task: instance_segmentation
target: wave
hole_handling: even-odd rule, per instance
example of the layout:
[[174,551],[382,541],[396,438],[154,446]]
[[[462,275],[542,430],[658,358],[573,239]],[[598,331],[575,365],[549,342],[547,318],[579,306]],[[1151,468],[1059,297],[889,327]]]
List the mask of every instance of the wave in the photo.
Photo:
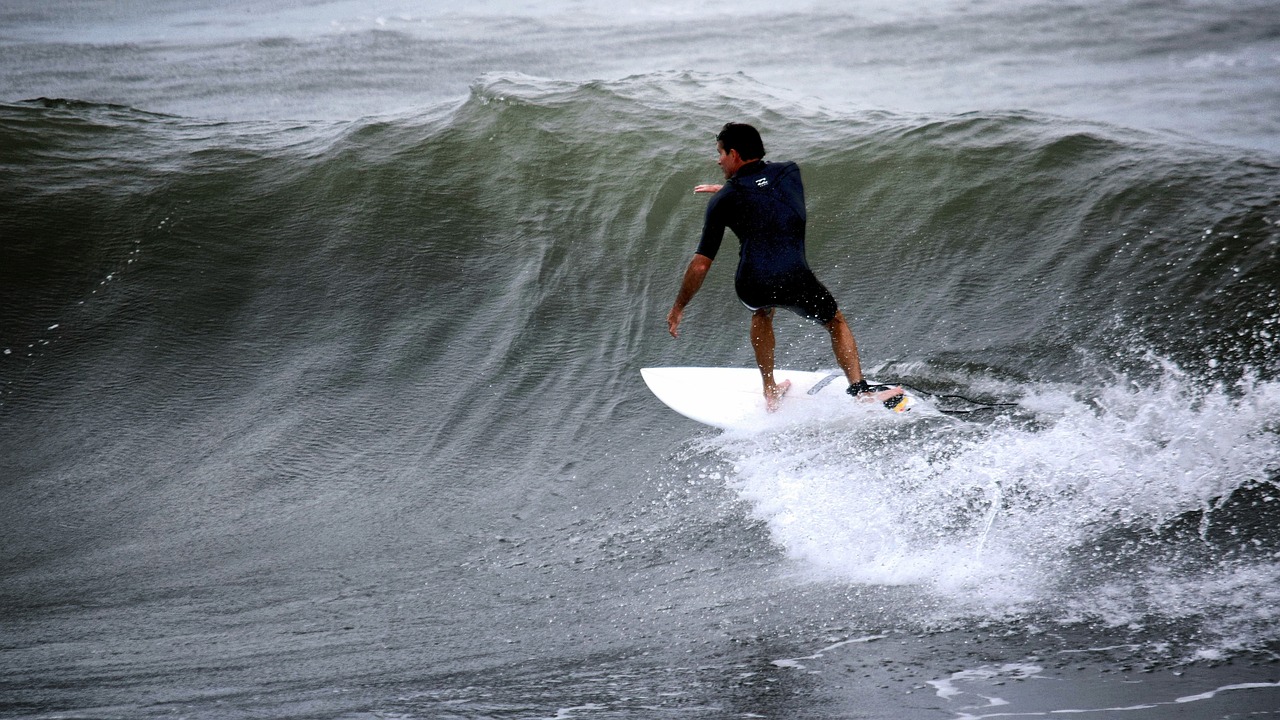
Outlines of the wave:
[[[286,232],[302,229],[310,251],[329,252],[334,244],[376,241],[406,248],[421,240],[411,228],[443,228],[431,240],[469,248],[479,233],[453,232],[456,225],[491,222],[495,233],[535,235],[563,252],[626,214],[628,226],[608,236],[611,266],[622,256],[629,269],[685,250],[700,218],[684,186],[711,176],[706,139],[724,117],[745,117],[762,125],[776,156],[800,160],[812,206],[811,255],[827,281],[851,298],[873,329],[889,318],[897,354],[951,345],[958,351],[1017,344],[1018,337],[1059,348],[1114,343],[1117,324],[1192,366],[1220,354],[1219,365],[1266,365],[1271,346],[1257,336],[1258,323],[1276,317],[1276,298],[1269,287],[1280,208],[1272,193],[1278,167],[1234,150],[1028,113],[965,115],[940,118],[836,114],[789,107],[745,79],[672,74],[606,83],[559,83],[518,76],[488,76],[461,106],[436,108],[426,115],[366,120],[348,124],[198,123],[106,105],[42,100],[5,108],[6,177],[19,189],[6,215],[32,229],[21,239],[35,269],[57,265],[58,242],[77,229],[41,226],[80,192],[88,224],[138,235],[137,212],[112,214],[122,194],[206,221],[186,206],[199,205],[208,216],[272,218]],[[353,236],[306,224],[352,224],[377,213],[387,224]]]
[[[539,483],[538,472],[512,479],[512,467],[569,467],[620,437],[641,438],[656,420],[635,372],[645,364],[748,365],[745,320],[719,265],[687,316],[686,339],[672,344],[660,322],[698,235],[704,202],[689,189],[714,178],[712,134],[727,119],[760,125],[771,157],[799,161],[808,191],[810,261],[849,315],[868,366],[926,387],[1020,401],[1018,413],[981,423],[821,429],[771,439],[711,438],[678,472],[711,462],[764,522],[770,539],[797,561],[843,581],[923,584],[964,607],[1000,615],[1024,603],[1057,603],[1065,616],[1185,615],[1215,589],[1274,575],[1273,561],[1249,549],[1275,547],[1269,490],[1277,484],[1277,299],[1280,163],[1181,138],[1024,112],[926,116],[828,110],[737,77],[671,73],[606,82],[558,82],[517,75],[483,76],[463,102],[345,123],[207,122],[69,100],[0,105],[0,214],[10,259],[0,269],[0,422],[18,486],[48,482],[48,467],[90,468],[104,447],[121,472],[138,453],[162,467],[192,464],[242,489],[303,476],[366,472],[380,478],[427,474],[436,497],[509,482]],[[1230,507],[1242,512],[1247,541],[1229,545],[1237,560],[1176,564],[1191,542],[1175,530]],[[811,327],[779,321],[780,364],[814,369],[831,363]],[[1112,582],[1148,599],[1105,607],[1095,599]],[[1146,552],[1134,580],[1101,571],[1112,561]],[[1178,606],[1160,608],[1159,591],[1197,586]],[[399,503],[402,491],[382,486],[370,502]],[[102,439],[105,422],[131,428],[125,438]],[[1273,636],[1248,624],[1251,642]]]

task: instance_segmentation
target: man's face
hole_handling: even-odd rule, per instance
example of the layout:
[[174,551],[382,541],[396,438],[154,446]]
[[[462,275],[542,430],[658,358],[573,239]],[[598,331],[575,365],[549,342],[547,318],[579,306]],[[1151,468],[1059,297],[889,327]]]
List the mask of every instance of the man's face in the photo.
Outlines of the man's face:
[[726,179],[731,178],[733,174],[745,164],[742,160],[737,150],[732,150],[726,153],[722,143],[717,140],[717,163],[721,168]]

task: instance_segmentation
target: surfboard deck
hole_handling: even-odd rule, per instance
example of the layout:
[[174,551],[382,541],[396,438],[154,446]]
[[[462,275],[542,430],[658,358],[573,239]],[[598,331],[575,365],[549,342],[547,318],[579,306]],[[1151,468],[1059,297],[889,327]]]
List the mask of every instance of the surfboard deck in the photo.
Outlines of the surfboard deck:
[[[877,401],[859,402],[846,393],[848,384],[842,372],[836,371],[775,370],[775,379],[780,383],[788,379],[793,384],[774,413],[767,412],[759,371],[753,368],[677,367],[642,368],[641,374],[649,388],[658,399],[681,415],[701,423],[727,430],[759,430],[801,422],[818,422],[893,412]],[[905,392],[905,399],[895,408],[896,412],[918,412],[925,407],[921,399]]]

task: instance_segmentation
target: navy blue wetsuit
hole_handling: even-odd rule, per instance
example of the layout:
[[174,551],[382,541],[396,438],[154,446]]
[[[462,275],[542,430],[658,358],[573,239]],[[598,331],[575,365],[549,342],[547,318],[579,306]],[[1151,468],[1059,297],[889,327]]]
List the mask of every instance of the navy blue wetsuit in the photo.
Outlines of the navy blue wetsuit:
[[783,307],[801,316],[825,324],[833,319],[838,309],[835,300],[807,266],[804,246],[806,217],[803,187],[798,166],[792,162],[774,163],[755,161],[739,169],[711,199],[707,208],[701,240],[696,252],[713,260],[720,247],[727,226],[740,240],[739,262],[735,278],[735,289],[741,301],[751,309]]

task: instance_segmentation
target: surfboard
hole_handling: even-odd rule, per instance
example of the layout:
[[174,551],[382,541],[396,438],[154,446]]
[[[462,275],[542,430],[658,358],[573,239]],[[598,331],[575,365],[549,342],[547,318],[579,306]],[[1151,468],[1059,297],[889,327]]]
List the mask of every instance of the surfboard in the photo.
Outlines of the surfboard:
[[775,370],[775,379],[780,383],[788,379],[793,384],[774,413],[767,412],[759,371],[753,368],[677,367],[641,368],[642,377],[655,396],[674,411],[697,422],[727,430],[759,430],[801,422],[816,422],[920,411],[926,406],[919,398],[909,393],[890,411],[881,402],[856,400],[847,394],[848,383],[842,372]]

